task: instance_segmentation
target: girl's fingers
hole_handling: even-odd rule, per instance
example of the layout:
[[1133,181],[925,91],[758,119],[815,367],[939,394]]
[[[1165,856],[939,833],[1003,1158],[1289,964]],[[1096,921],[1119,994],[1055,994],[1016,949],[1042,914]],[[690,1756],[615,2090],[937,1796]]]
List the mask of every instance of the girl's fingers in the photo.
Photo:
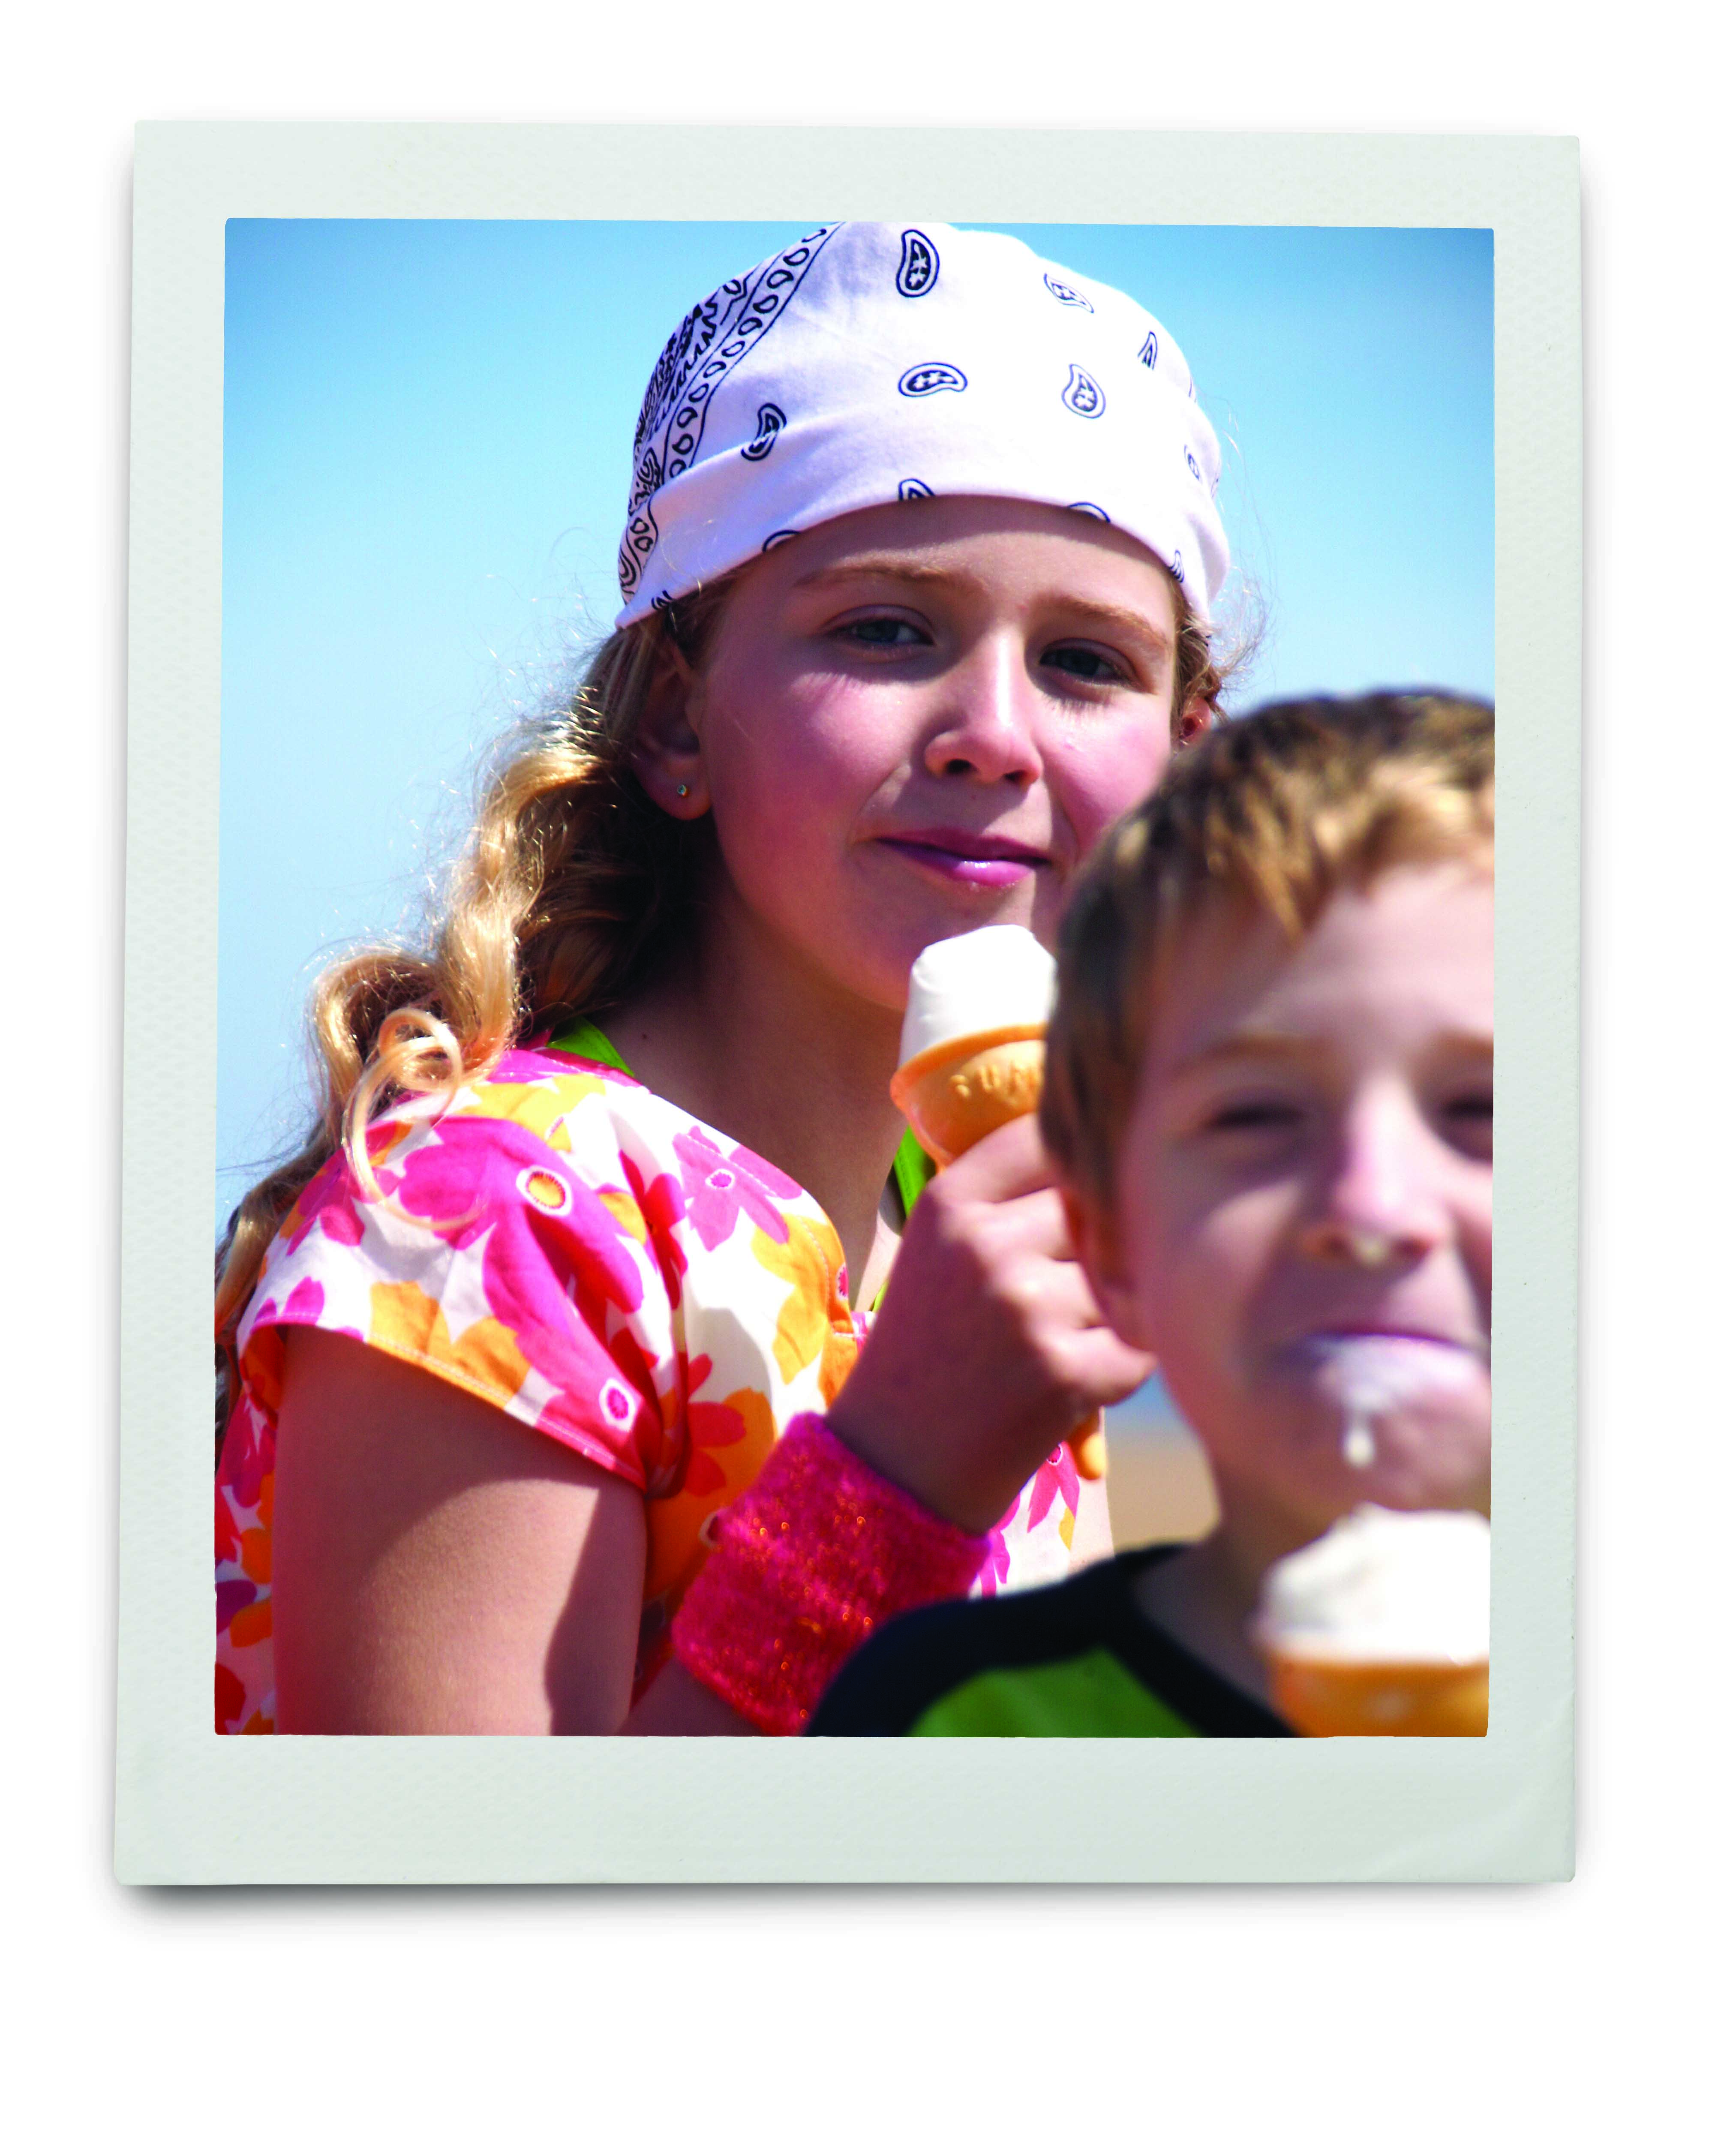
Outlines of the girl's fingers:
[[1018,1301],[1031,1311],[1046,1359],[1059,1368],[1065,1380],[1103,1405],[1125,1397],[1146,1381],[1156,1358],[1122,1341],[1107,1325],[1078,1264],[1049,1262],[1023,1274],[1014,1287]]
[[974,1144],[936,1179],[947,1182],[951,1194],[995,1203],[1044,1189],[1054,1184],[1054,1171],[1044,1145],[1036,1115],[1017,1116]]

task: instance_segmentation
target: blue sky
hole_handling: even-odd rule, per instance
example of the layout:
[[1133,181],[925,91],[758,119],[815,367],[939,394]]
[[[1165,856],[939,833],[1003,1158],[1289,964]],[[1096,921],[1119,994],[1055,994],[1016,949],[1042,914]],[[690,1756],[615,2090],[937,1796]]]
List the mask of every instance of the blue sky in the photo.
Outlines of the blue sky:
[[[227,247],[218,1197],[221,1218],[305,1116],[303,1003],[317,968],[353,938],[411,932],[433,865],[456,844],[486,741],[605,629],[618,604],[614,566],[637,405],[660,346],[695,300],[818,221],[816,207],[793,224],[232,221]],[[1185,351],[1225,452],[1220,500],[1241,585],[1264,612],[1265,639],[1235,708],[1279,695],[1429,683],[1490,695],[1494,683],[1491,234],[1466,230],[1006,226],[1054,260],[1128,291],[1162,319]]]

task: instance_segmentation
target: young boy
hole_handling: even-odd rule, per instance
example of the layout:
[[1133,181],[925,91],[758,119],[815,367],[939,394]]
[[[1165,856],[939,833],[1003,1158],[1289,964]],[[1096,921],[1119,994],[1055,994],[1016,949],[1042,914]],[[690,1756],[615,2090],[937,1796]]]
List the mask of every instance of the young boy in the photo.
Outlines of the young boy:
[[[1213,733],[1113,833],[1089,870],[1065,927],[1042,1116],[1080,1256],[1114,1331],[1152,1354],[1208,1455],[1222,1523],[1203,1543],[1131,1552],[1054,1589],[994,1601],[941,1604],[890,1624],[841,1671],[812,1722],[813,1734],[1019,1735],[1283,1735],[1249,1630],[1264,1573],[1365,1502],[1399,1510],[1485,1510],[1489,1503],[1491,1173],[1493,721],[1490,707],[1427,694],[1276,706]],[[1357,1443],[1356,1371],[1366,1374]]]

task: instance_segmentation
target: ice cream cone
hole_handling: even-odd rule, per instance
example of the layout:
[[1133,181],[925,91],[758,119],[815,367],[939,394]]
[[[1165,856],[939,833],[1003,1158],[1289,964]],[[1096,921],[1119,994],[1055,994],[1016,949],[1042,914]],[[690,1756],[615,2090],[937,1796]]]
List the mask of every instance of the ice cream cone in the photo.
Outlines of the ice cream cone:
[[1353,1661],[1305,1656],[1266,1650],[1273,1703],[1283,1720],[1306,1736],[1485,1736],[1489,1713],[1489,1660],[1469,1663]]
[[[1054,983],[1054,963],[1026,930],[994,927],[931,947],[915,967],[903,1042],[903,1062],[891,1080],[891,1096],[927,1152],[944,1168],[1001,1125],[1037,1110],[1043,1089],[1046,1024]],[[1085,1480],[1101,1479],[1107,1464],[1100,1416],[1093,1415],[1068,1440],[1076,1471]]]
[[1269,1671],[1273,1705],[1290,1727],[1306,1736],[1485,1736],[1489,1717],[1489,1524],[1476,1513],[1403,1512],[1363,1505],[1322,1537],[1279,1562],[1266,1575],[1252,1635]]
[[891,1096],[926,1148],[943,1168],[1002,1124],[1036,1110],[1041,1096],[1044,1061],[1043,1026],[1006,1027],[938,1044],[897,1070],[891,1082]]

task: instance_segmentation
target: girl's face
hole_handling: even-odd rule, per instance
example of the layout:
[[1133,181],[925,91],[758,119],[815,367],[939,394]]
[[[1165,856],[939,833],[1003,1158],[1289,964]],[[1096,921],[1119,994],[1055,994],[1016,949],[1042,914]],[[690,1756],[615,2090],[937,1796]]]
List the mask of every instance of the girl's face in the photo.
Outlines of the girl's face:
[[1032,503],[951,497],[886,505],[830,522],[765,552],[744,576],[725,608],[685,706],[680,761],[645,773],[663,806],[685,815],[710,810],[719,842],[722,886],[714,900],[837,988],[892,1010],[904,1008],[911,964],[927,943],[992,922],[1023,925],[1052,944],[1073,874],[1107,825],[1156,783],[1172,750],[1177,608],[1169,575],[1143,547],[1090,517]]

